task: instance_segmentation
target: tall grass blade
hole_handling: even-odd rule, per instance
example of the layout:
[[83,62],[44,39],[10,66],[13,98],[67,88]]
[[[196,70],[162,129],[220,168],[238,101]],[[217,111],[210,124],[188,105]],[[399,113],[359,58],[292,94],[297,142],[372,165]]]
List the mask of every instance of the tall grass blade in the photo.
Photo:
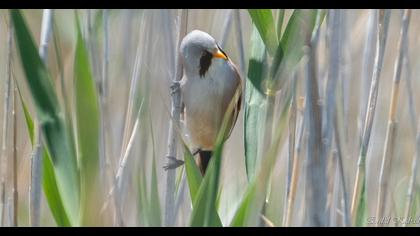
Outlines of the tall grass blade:
[[51,155],[52,162],[54,166],[54,170],[57,180],[57,186],[66,212],[72,225],[78,225],[79,219],[78,213],[79,209],[79,183],[76,159],[74,148],[71,144],[68,130],[65,124],[64,118],[61,115],[62,113],[54,87],[45,66],[42,62],[32,37],[27,27],[24,19],[19,10],[10,10],[15,28],[17,46],[24,71],[26,81],[30,89],[36,107],[37,115],[46,144]]
[[262,39],[266,48],[270,55],[274,55],[275,54],[278,43],[276,27],[274,19],[272,12],[272,10],[268,9],[249,9],[248,11],[250,16]]
[[234,227],[255,226],[259,225],[260,219],[260,214],[266,199],[268,185],[273,167],[277,158],[278,150],[282,139],[285,135],[284,131],[286,127],[289,110],[289,105],[291,101],[290,96],[286,101],[278,121],[273,143],[268,151],[266,156],[261,160],[261,164],[257,172],[248,185],[244,195],[238,207],[235,211],[235,213],[230,225]]
[[194,199],[196,199],[197,194],[198,190],[200,187],[203,178],[194,160],[192,155],[189,151],[187,147],[184,147],[184,157],[186,172],[190,193],[190,197],[194,205]]
[[191,217],[191,226],[223,226],[217,212],[217,205],[219,189],[219,180],[221,169],[221,158],[226,137],[229,131],[228,126],[229,121],[236,104],[240,98],[240,94],[242,93],[242,89],[238,87],[224,115],[224,118],[215,143],[215,148],[207,170],[201,184],[193,203],[194,208]]
[[[322,10],[305,10],[297,9],[299,10],[294,10],[288,22],[276,51],[270,71],[270,76],[264,87],[264,92],[269,94],[281,88],[285,82],[293,73],[296,68],[297,63],[299,62],[303,55],[303,48],[305,44],[304,40],[306,32],[312,32],[316,27],[318,22],[318,27],[323,21],[325,14]],[[317,18],[319,19],[317,23]]]
[[[180,111],[181,98],[179,82],[182,78],[183,72],[183,66],[179,56],[177,56],[174,76],[175,76],[172,80],[172,88],[175,88],[171,94],[171,118],[169,121],[169,132],[168,139],[167,156],[169,157],[176,158],[177,152],[177,142],[178,140],[177,127],[179,127],[180,122],[179,122],[181,110]],[[174,222],[175,215],[175,170],[168,170],[166,178],[165,209],[165,226],[172,226]],[[187,9],[183,9],[180,16],[178,38],[176,46],[178,49],[182,40],[182,39],[186,34],[187,29],[188,11]]]
[[[54,218],[58,226],[71,226],[69,221],[57,188],[57,185],[52,162],[51,163],[51,158],[44,145],[42,151],[43,158],[42,165],[42,182],[44,190],[44,193],[46,197]],[[34,123],[33,119],[23,98],[18,87],[19,94],[22,107],[24,112],[25,120],[30,140],[32,145],[34,145],[35,138],[34,133]]]
[[99,129],[100,125],[99,110],[99,103],[95,84],[90,63],[89,62],[88,52],[81,34],[79,23],[76,17],[77,33],[77,39],[74,63],[75,97],[76,118],[77,126],[77,136],[76,141],[79,148],[80,173],[81,193],[81,213],[82,217],[81,221],[83,225],[89,224],[93,224],[98,221],[99,213],[96,206],[100,200],[98,185],[99,155]]
[[260,92],[260,87],[263,80],[265,80],[267,68],[265,47],[262,40],[255,27],[254,27],[251,39],[251,54],[249,62],[248,76],[245,85],[245,94],[244,133],[245,159],[247,176],[249,181],[254,177],[263,147],[262,139],[265,125],[265,110],[267,102],[265,95]]

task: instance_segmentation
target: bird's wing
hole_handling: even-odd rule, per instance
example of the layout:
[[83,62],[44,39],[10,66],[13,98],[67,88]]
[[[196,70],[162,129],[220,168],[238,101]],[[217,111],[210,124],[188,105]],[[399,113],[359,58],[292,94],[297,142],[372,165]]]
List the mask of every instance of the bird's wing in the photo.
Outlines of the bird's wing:
[[232,68],[233,68],[236,75],[236,79],[238,83],[238,85],[233,98],[234,99],[236,100],[236,104],[232,112],[232,122],[230,126],[230,129],[227,136],[226,135],[226,139],[229,138],[237,121],[242,104],[242,89],[243,91],[242,84],[242,80],[239,72],[237,68],[233,62],[231,62]]

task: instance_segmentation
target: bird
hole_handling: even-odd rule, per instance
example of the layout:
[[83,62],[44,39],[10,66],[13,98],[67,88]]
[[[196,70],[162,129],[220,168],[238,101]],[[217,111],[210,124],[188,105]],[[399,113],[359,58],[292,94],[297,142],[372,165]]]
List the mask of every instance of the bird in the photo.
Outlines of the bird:
[[223,120],[231,103],[233,107],[227,117],[227,131],[224,136],[225,140],[229,137],[237,120],[242,102],[242,82],[240,74],[236,66],[211,35],[201,30],[193,30],[186,35],[182,40],[180,46],[180,56],[183,67],[183,76],[180,83],[181,97],[182,105],[181,116],[183,120],[189,137],[195,151],[193,155],[198,154],[197,163],[201,173],[204,176],[215,146],[218,133],[221,129]]

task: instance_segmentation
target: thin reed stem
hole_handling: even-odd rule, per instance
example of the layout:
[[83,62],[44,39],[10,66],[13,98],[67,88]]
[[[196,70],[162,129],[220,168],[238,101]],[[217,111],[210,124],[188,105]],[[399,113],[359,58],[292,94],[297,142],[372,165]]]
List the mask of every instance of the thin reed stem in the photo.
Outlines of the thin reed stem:
[[246,65],[245,60],[244,45],[243,40],[243,36],[241,24],[240,10],[236,8],[235,12],[235,16],[236,22],[235,21],[236,29],[238,46],[240,58],[240,69],[242,76],[242,78],[245,73],[245,69]]
[[350,214],[349,203],[347,187],[345,179],[344,169],[344,165],[343,161],[344,153],[342,147],[341,137],[340,134],[338,120],[338,115],[336,112],[334,119],[334,123],[335,127],[334,129],[335,133],[334,133],[336,148],[337,148],[338,168],[339,178],[341,185],[342,192],[343,212],[343,222],[344,226],[348,227],[351,226],[351,219]]
[[401,77],[402,65],[404,49],[403,44],[407,35],[409,23],[411,12],[411,10],[405,10],[402,20],[402,27],[400,32],[400,36],[398,44],[398,54],[397,58],[395,62],[394,72],[394,76],[391,94],[391,100],[389,113],[388,120],[388,125],[385,140],[385,144],[383,154],[381,167],[379,179],[379,187],[377,204],[376,215],[377,219],[382,216],[384,216],[388,190],[389,181],[391,173],[391,166],[393,155],[394,148],[395,134],[397,127],[397,120],[396,122],[398,100],[399,96],[399,90]]
[[296,117],[297,113],[296,100],[296,84],[297,80],[295,78],[294,81],[294,85],[292,91],[292,95],[289,113],[289,134],[288,149],[287,174],[286,182],[285,201],[284,214],[282,215],[286,216],[287,214],[287,208],[288,210],[287,203],[288,197],[290,194],[290,186],[292,177],[295,148],[296,125]]
[[231,30],[230,30],[231,28],[233,16],[233,11],[235,10],[229,9],[227,15],[223,28],[222,33],[222,38],[220,42],[220,46],[223,48],[225,48],[228,37]]
[[[125,113],[125,120],[123,132],[123,136],[120,153],[119,167],[123,161],[122,157],[124,156],[124,153],[127,153],[127,146],[129,142],[130,136],[131,125],[132,121],[132,115],[134,107],[134,104],[137,93],[138,83],[140,79],[140,71],[142,60],[143,48],[142,43],[148,44],[148,41],[139,40],[137,48],[134,66],[131,80],[129,93],[127,98],[128,100],[127,107]],[[107,204],[111,197],[113,200],[113,206],[116,213],[114,216],[114,225],[123,225],[122,208],[120,202],[120,193],[114,190],[116,186],[111,186],[106,200],[103,208],[107,206]],[[143,13],[142,15],[140,28],[144,30],[145,22],[145,18]],[[140,38],[143,39],[141,36],[147,34],[141,34],[144,33],[140,30]],[[144,37],[145,40],[149,37]],[[122,173],[120,179],[123,175]],[[121,169],[124,170],[125,168]]]
[[[179,83],[182,77],[183,73],[183,68],[182,63],[179,57],[179,53],[176,53],[176,61],[177,65],[175,70],[175,77],[173,80],[171,87],[171,119],[169,119],[169,129],[167,153],[167,157],[176,159],[178,139],[177,128],[179,124],[181,109],[181,97]],[[165,215],[164,226],[173,226],[175,221],[175,169],[167,169],[166,183],[165,206]],[[183,37],[186,35],[187,28],[188,10],[183,9],[180,16],[179,33],[178,35],[177,52]]]
[[368,20],[366,30],[366,35],[364,45],[363,56],[363,60],[361,74],[360,90],[361,92],[359,110],[358,122],[359,126],[359,145],[361,144],[362,140],[364,123],[365,121],[368,99],[369,92],[368,88],[371,81],[372,75],[372,62],[374,59],[374,55],[373,50],[376,42],[374,39],[375,33],[375,29],[377,25],[377,15],[376,17],[377,11],[370,8],[369,13]]
[[307,99],[306,110],[308,117],[307,121],[309,134],[307,146],[308,151],[306,159],[307,163],[306,170],[306,177],[307,183],[305,187],[306,188],[305,199],[308,205],[307,210],[307,224],[310,226],[327,226],[326,209],[327,192],[326,165],[326,160],[322,156],[322,108],[320,103],[318,79],[316,49],[319,37],[319,30],[312,35],[314,36],[307,39],[307,51],[308,59],[306,70],[306,95]]
[[[34,129],[36,132],[37,136],[35,137],[32,156],[31,161],[31,174],[30,197],[29,201],[30,205],[30,218],[31,226],[36,227],[40,226],[41,202],[41,188],[42,154],[42,135],[40,127],[38,121],[36,121]],[[44,9],[43,14],[39,52],[41,58],[45,65],[47,65],[48,51],[48,45],[52,30],[52,24],[53,10],[49,9]]]
[[18,177],[17,150],[17,110],[16,112],[17,106],[17,102],[18,92],[16,82],[15,84],[15,80],[12,84],[13,84],[13,95],[12,99],[13,99],[12,113],[13,119],[13,142],[12,147],[13,147],[12,151],[13,155],[12,164],[12,176],[13,186],[12,190],[13,202],[13,217],[12,224],[13,228],[18,226],[18,206],[19,208],[18,201],[18,180],[17,175]]
[[352,223],[355,224],[359,204],[362,196],[361,195],[365,188],[366,182],[365,177],[366,161],[366,157],[369,145],[373,123],[373,119],[375,114],[379,84],[380,75],[382,70],[386,41],[388,30],[390,14],[390,10],[383,10],[379,10],[379,19],[378,21],[379,25],[377,31],[377,43],[376,47],[374,67],[369,95],[367,110],[365,119],[361,146],[357,166],[356,178],[353,190],[351,209]]
[[7,194],[8,168],[9,170],[8,164],[9,162],[7,144],[8,136],[9,118],[11,102],[11,94],[12,82],[11,78],[12,54],[12,50],[13,26],[10,19],[8,23],[7,46],[7,65],[6,69],[5,92],[5,96],[3,108],[3,114],[2,147],[2,157],[0,165],[1,169],[0,169],[2,188],[2,199],[0,213],[1,211],[1,226],[5,226],[6,222],[6,218]]

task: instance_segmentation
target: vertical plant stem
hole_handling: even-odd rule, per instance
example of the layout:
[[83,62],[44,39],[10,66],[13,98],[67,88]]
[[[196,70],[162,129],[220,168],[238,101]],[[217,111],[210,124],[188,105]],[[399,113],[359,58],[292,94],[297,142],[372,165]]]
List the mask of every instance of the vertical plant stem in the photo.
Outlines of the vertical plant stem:
[[[127,98],[128,100],[127,108],[125,112],[125,123],[123,131],[123,136],[120,153],[120,157],[123,157],[127,150],[130,136],[132,115],[136,96],[137,92],[138,84],[140,77],[141,60],[143,52],[142,44],[148,44],[148,37],[141,38],[141,36],[145,35],[140,29],[140,38],[146,40],[139,40],[138,42],[133,71],[131,80],[129,93]],[[111,188],[108,197],[107,201],[112,197],[114,210],[116,213],[114,216],[114,225],[123,225],[122,209],[120,202],[120,193],[117,191],[115,191],[115,184]],[[144,29],[146,19],[142,13],[140,28]],[[119,162],[119,166],[121,166],[123,159],[120,158]],[[124,176],[122,172],[121,177]]]
[[[175,78],[174,78],[171,86],[172,90],[171,95],[171,118],[169,121],[169,133],[168,138],[167,157],[171,157],[176,158],[177,152],[177,138],[178,136],[177,131],[179,126],[179,122],[181,109],[181,97],[179,83],[182,77],[183,73],[183,68],[182,63],[179,57],[179,53],[176,53],[177,60],[176,61],[177,65],[175,70]],[[164,226],[173,226],[175,219],[174,220],[175,212],[175,169],[167,169],[166,184],[165,215]],[[180,18],[178,39],[177,48],[177,52],[184,35],[186,35],[188,14],[188,10],[184,9],[183,8]]]
[[236,30],[237,36],[238,46],[240,57],[240,70],[242,75],[244,75],[246,63],[245,62],[245,57],[243,41],[243,36],[241,24],[240,11],[241,10],[237,9],[235,10],[236,26]]
[[307,183],[305,187],[306,189],[305,198],[308,205],[307,210],[307,218],[309,226],[326,226],[327,222],[326,213],[327,188],[326,167],[326,160],[322,156],[322,122],[321,105],[319,102],[319,89],[318,89],[316,48],[319,36],[319,31],[316,31],[311,39],[306,41],[308,42],[307,52],[309,57],[306,70],[306,95],[307,99],[306,110],[309,134],[307,148],[309,150],[307,153],[306,179]]
[[300,172],[299,174],[301,159],[302,141],[303,139],[305,127],[304,104],[303,99],[299,99],[299,103],[297,104],[297,108],[299,112],[301,118],[299,127],[300,127],[299,135],[297,140],[295,149],[294,153],[292,169],[290,184],[290,189],[289,191],[286,215],[283,219],[285,219],[283,225],[286,227],[290,227],[293,219],[293,210],[298,184],[299,178]]
[[8,23],[7,48],[7,61],[5,85],[5,89],[3,109],[3,116],[2,139],[2,156],[0,165],[1,169],[0,170],[2,187],[2,191],[1,195],[2,195],[1,209],[0,209],[2,221],[0,223],[3,226],[5,226],[6,213],[7,189],[7,184],[8,176],[7,178],[8,162],[8,151],[7,147],[9,119],[10,109],[11,82],[11,76],[12,44],[13,26],[10,20]]
[[[36,227],[40,226],[40,217],[41,191],[42,151],[42,144],[41,146],[42,139],[41,130],[37,121],[34,128],[36,132],[35,142],[32,155],[31,162],[31,174],[30,197],[29,201],[30,205],[30,218],[31,226]],[[44,9],[43,14],[39,52],[41,58],[46,65],[47,63],[48,53],[48,44],[52,29],[52,21],[53,11],[50,9]]]
[[104,36],[103,54],[104,56],[102,63],[102,75],[101,90],[102,92],[100,97],[101,109],[101,117],[100,140],[100,174],[104,188],[104,189],[108,189],[107,184],[110,176],[108,175],[110,170],[111,166],[108,153],[114,153],[110,150],[111,146],[107,141],[109,128],[108,123],[109,125],[108,119],[109,115],[108,108],[108,87],[109,59],[109,38],[108,31],[109,33],[108,13],[109,9],[104,9],[102,13],[103,20]]
[[[297,115],[296,92],[296,88],[297,78],[294,78],[294,85],[292,99],[290,106],[289,119],[289,151],[287,172],[286,187],[286,191],[285,204],[283,218],[283,225],[284,225],[291,220],[287,217],[291,209],[289,206],[289,200],[291,192],[292,184],[294,173],[296,170],[297,157],[295,155],[296,151],[295,149],[296,123]],[[295,76],[296,77],[296,73]]]
[[[326,164],[330,156],[332,143],[333,131],[335,127],[334,124],[334,119],[336,112],[336,88],[340,75],[342,55],[340,49],[342,45],[341,40],[342,32],[344,25],[341,18],[343,18],[341,10],[337,9],[331,9],[328,13],[328,28],[327,26],[328,34],[328,48],[329,54],[328,58],[329,62],[328,67],[328,75],[326,83],[326,87],[324,96],[326,103],[323,109],[324,118],[322,126],[322,145],[321,156]],[[334,177],[334,189],[337,190],[332,192],[333,200],[331,204],[331,216],[335,216],[336,210],[333,203],[338,199],[338,180]],[[337,158],[333,158],[333,166],[335,167],[337,176],[339,173]]]
[[344,158],[343,150],[342,148],[338,122],[338,115],[336,112],[334,119],[335,130],[334,136],[337,149],[338,167],[339,177],[341,185],[343,200],[343,214],[344,226],[348,227],[351,225],[350,218],[348,195],[347,187],[345,179],[344,171],[343,156]]
[[366,115],[366,110],[368,99],[368,95],[369,91],[368,90],[370,82],[372,77],[371,72],[372,62],[374,58],[373,50],[376,42],[374,39],[377,20],[377,11],[370,8],[369,12],[368,21],[366,29],[366,36],[364,45],[363,58],[360,88],[361,93],[359,109],[359,136],[360,134],[359,140],[360,144],[362,140],[364,123]]
[[233,14],[233,10],[231,9],[229,9],[227,15],[224,25],[222,29],[223,29],[222,34],[222,38],[220,42],[220,46],[223,48],[225,48],[228,37],[231,30],[229,29],[231,29]]
[[368,150],[372,127],[373,125],[373,119],[375,114],[378,91],[380,75],[382,70],[388,28],[390,15],[390,10],[385,10],[381,9],[379,13],[379,24],[377,32],[377,42],[375,56],[374,68],[369,95],[367,110],[365,119],[361,146],[358,160],[355,184],[353,190],[351,209],[352,223],[355,225],[358,208],[363,190],[365,189],[366,181],[365,183],[366,155]]
[[0,226],[4,226],[5,210],[6,206],[5,205],[5,198],[6,200],[5,193],[5,183],[3,179],[1,182],[1,190],[2,190],[0,194]]
[[16,102],[18,95],[17,87],[15,81],[11,84],[13,84],[13,90],[14,90],[12,99],[13,99],[12,115],[13,117],[13,142],[12,147],[13,147],[12,151],[13,155],[12,163],[12,176],[13,186],[12,190],[13,200],[13,217],[12,226],[17,228],[18,224],[18,192],[17,165],[17,114],[16,110],[17,106],[17,102]]
[[341,55],[340,51],[341,33],[340,33],[342,25],[341,22],[341,10],[337,9],[329,10],[329,15],[328,20],[330,20],[328,25],[329,35],[329,70],[326,87],[325,93],[326,105],[324,109],[325,115],[325,121],[323,125],[322,136],[323,143],[322,150],[322,157],[326,160],[330,153],[330,149],[332,142],[332,137],[334,126],[334,118],[336,103],[336,91],[337,83],[339,76]]
[[[411,67],[409,53],[408,48],[409,42],[409,38],[408,36],[404,38],[405,42],[403,44],[404,49],[403,58],[403,66],[405,69],[406,75],[402,78],[406,77],[406,83],[407,94],[409,106],[410,120],[413,133],[414,137],[416,137],[416,117],[417,117],[416,113],[416,109],[413,96],[413,88],[411,82],[412,78],[411,77]],[[403,9],[402,12],[403,14]]]
[[381,167],[379,181],[379,188],[377,204],[376,215],[377,219],[385,214],[385,206],[387,198],[388,189],[389,181],[391,173],[391,166],[394,148],[395,134],[397,126],[396,116],[397,114],[397,107],[399,95],[399,91],[401,76],[402,65],[404,49],[403,46],[404,40],[407,36],[408,29],[411,12],[410,10],[405,10],[402,21],[402,27],[400,32],[400,36],[398,44],[398,56],[395,62],[394,72],[394,76],[391,94],[391,100],[389,113],[388,120],[388,125],[386,135]]

